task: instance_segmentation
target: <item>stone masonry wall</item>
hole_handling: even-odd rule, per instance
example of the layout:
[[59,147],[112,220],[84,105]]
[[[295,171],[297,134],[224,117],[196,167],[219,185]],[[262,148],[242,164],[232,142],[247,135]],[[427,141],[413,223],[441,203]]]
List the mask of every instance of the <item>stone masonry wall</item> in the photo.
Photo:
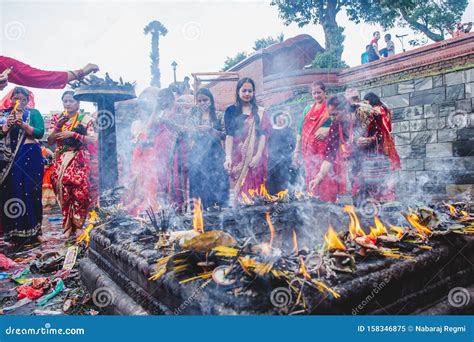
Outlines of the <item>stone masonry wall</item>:
[[443,73],[436,75],[411,79],[361,90],[362,97],[368,92],[373,92],[380,96],[383,102],[392,110],[393,118],[393,134],[398,151],[402,160],[402,169],[399,174],[398,191],[405,194],[421,194],[420,190],[427,193],[443,197],[465,192],[473,194],[474,174],[474,66],[467,69]]

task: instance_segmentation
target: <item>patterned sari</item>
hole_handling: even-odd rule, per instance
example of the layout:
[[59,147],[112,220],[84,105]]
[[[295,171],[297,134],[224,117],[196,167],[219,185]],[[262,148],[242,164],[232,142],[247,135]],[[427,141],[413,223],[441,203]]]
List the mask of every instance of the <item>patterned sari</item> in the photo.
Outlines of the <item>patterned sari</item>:
[[[86,144],[81,144],[77,147],[73,147],[65,144],[65,141],[58,141],[55,156],[53,163],[53,171],[51,177],[51,181],[60,206],[62,211],[63,219],[63,228],[65,233],[73,233],[78,229],[82,229],[86,218],[91,200],[90,185],[90,154]],[[87,136],[95,136],[93,124],[93,120],[90,116],[83,114],[76,114],[73,118],[69,119],[61,128],[62,131],[72,131],[80,125],[84,126]],[[51,123],[51,133],[54,128],[61,117],[58,115],[52,118]]]
[[[247,193],[248,190],[260,188],[261,185],[266,183],[267,171],[267,162],[268,156],[266,143],[262,157],[256,167],[252,168],[249,165],[257,152],[259,139],[261,135],[268,136],[271,125],[270,121],[264,111],[264,109],[259,107],[258,113],[260,120],[260,126],[258,129],[253,114],[247,115],[244,121],[236,122],[235,117],[231,125],[232,120],[228,117],[235,114],[235,106],[231,106],[226,111],[227,118],[225,118],[226,126],[238,126],[230,133],[233,137],[232,162],[230,176],[230,201],[233,205],[237,204],[243,193]],[[229,127],[226,127],[227,134],[229,135]]]

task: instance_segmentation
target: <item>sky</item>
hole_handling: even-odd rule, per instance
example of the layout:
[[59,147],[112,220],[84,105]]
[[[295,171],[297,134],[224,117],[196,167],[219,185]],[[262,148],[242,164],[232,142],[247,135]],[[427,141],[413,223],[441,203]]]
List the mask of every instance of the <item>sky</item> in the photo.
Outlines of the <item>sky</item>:
[[[33,66],[48,70],[68,70],[81,68],[89,62],[98,64],[101,70],[97,76],[103,76],[107,71],[114,80],[122,76],[125,81],[136,82],[137,95],[150,84],[150,66],[151,36],[143,35],[143,29],[150,21],[158,20],[169,30],[168,34],[160,39],[160,64],[162,86],[173,82],[172,62],[177,61],[177,81],[194,72],[220,71],[227,56],[233,56],[240,51],[251,52],[256,39],[283,34],[287,38],[302,34],[310,34],[324,47],[324,34],[321,26],[310,25],[300,28],[295,24],[285,26],[279,17],[277,8],[270,5],[269,0],[235,1],[164,1],[160,0],[148,1],[46,1],[42,0],[18,1],[0,0],[0,54],[21,60]],[[351,67],[360,64],[360,55],[371,38],[373,32],[381,27],[350,22],[343,12],[337,18],[339,25],[345,27],[345,40],[343,58]],[[60,99],[63,90],[45,90],[34,89],[36,108],[45,113],[63,108]],[[405,39],[405,48],[409,51],[408,38],[414,38],[413,32],[406,28],[395,28],[390,30],[398,53],[402,48],[400,42],[395,38],[395,34],[409,34]],[[470,0],[463,19],[473,21],[474,0]],[[93,110],[92,105],[82,104],[86,110]]]

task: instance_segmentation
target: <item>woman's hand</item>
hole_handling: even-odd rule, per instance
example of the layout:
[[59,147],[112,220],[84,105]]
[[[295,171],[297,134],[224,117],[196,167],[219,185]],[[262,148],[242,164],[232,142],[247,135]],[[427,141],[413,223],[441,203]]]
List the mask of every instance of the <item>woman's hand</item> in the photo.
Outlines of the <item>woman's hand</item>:
[[329,132],[329,127],[321,127],[315,132],[315,136],[316,140],[321,141],[325,139],[328,136]]
[[315,193],[315,190],[320,183],[321,183],[322,179],[322,178],[317,176],[312,180],[311,180],[309,184],[309,188],[310,192]]
[[370,145],[372,141],[372,139],[370,138],[360,137],[359,139],[358,137],[357,144],[362,147],[366,147]]
[[231,158],[226,158],[224,163],[224,167],[226,171],[230,172],[231,170],[232,162]]
[[260,161],[261,157],[261,155],[258,155],[258,154],[254,156],[249,164],[249,167],[252,168],[252,169],[257,167]]
[[63,131],[65,132],[61,132],[57,133],[56,138],[58,140],[64,140],[68,138],[72,138],[74,136],[74,132],[70,131]]
[[82,68],[83,73],[84,71],[84,76],[86,76],[93,72],[95,73],[95,72],[99,71],[99,67],[95,64],[89,63],[87,65]]

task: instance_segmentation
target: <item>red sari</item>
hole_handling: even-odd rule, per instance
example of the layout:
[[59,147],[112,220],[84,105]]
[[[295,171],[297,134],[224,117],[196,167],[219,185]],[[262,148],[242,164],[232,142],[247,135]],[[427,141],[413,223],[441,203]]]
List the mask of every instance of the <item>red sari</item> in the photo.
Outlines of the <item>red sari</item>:
[[171,120],[165,119],[158,123],[155,130],[154,145],[155,160],[157,167],[157,188],[158,198],[166,203],[175,205],[180,209],[185,210],[184,206],[187,201],[188,180],[189,170],[188,165],[189,143],[187,134],[182,130],[183,126],[179,126],[173,118]]
[[[58,141],[51,177],[51,182],[61,208],[63,217],[63,228],[65,233],[73,233],[78,229],[82,229],[87,216],[89,207],[91,201],[90,194],[90,175],[91,171],[90,164],[90,154],[86,144],[84,143],[78,148],[72,148],[65,145],[63,141]],[[95,136],[93,124],[93,119],[87,115],[78,116],[78,119],[71,119],[63,125],[61,131],[72,130],[80,124],[86,128],[88,136]],[[61,115],[56,115],[52,117],[50,133],[52,132]]]
[[[323,163],[327,146],[328,137],[321,141],[317,140],[315,136],[316,131],[330,118],[325,103],[320,105],[315,103],[305,117],[303,125],[301,141],[305,172],[305,177],[307,189],[309,189],[309,184],[314,178]],[[319,197],[322,200],[328,202],[336,202],[338,191],[338,184],[336,174],[332,168],[330,172],[320,183],[315,190],[315,195]]]

